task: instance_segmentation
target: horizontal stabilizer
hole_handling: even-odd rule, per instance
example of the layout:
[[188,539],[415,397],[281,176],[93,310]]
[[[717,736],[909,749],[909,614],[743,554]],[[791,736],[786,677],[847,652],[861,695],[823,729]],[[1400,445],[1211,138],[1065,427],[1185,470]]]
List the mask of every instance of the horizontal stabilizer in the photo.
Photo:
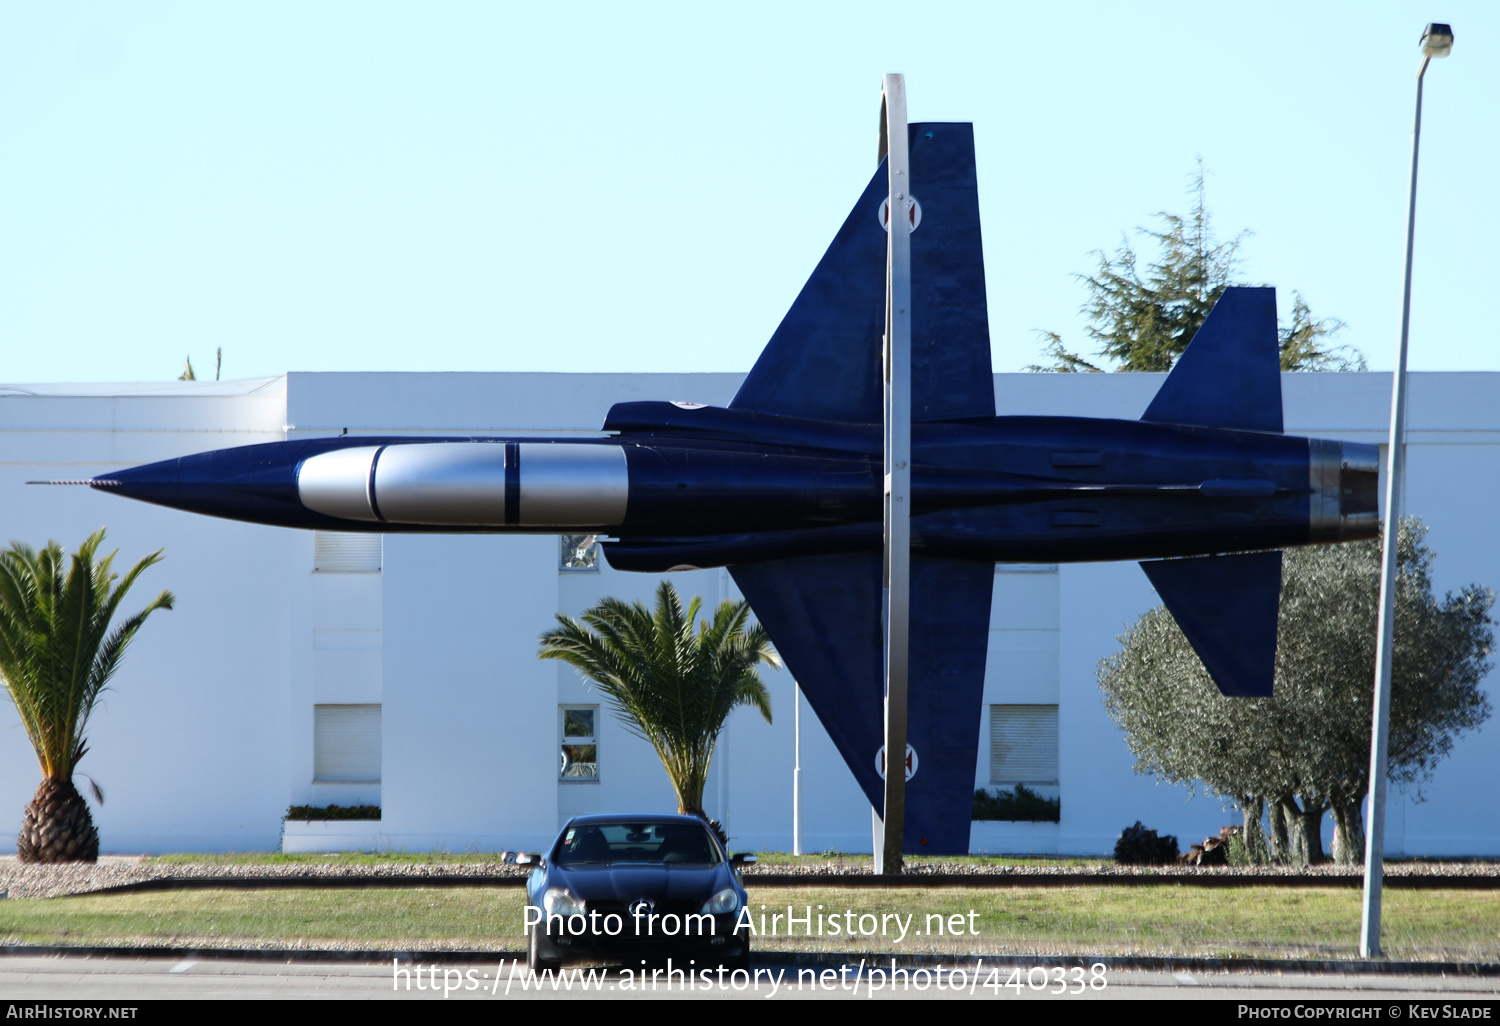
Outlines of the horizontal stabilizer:
[[1140,564],[1221,692],[1230,697],[1271,697],[1275,669],[1282,563],[1281,551],[1151,561]]
[[[915,423],[994,416],[995,409],[972,126],[963,122],[910,125],[911,194],[921,209],[911,236],[912,294],[911,416]],[[887,234],[881,219],[889,178],[883,161],[730,404],[732,409],[830,421],[881,423],[883,418],[882,352],[885,312]]]
[[[878,553],[848,553],[733,565],[730,571],[873,807],[883,810],[884,786],[876,764],[884,740],[884,690],[882,556]],[[960,854],[968,853],[994,565],[912,554],[908,742],[917,755],[916,772],[907,783],[904,844],[907,853]]]
[[1274,288],[1231,287],[1225,289],[1144,414],[1143,421],[1281,433],[1283,428],[1279,343]]

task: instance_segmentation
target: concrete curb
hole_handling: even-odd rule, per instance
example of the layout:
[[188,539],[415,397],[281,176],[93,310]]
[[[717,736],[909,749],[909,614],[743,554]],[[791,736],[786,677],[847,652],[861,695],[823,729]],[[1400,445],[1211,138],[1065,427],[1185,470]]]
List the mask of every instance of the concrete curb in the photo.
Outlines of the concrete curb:
[[365,876],[276,876],[254,877],[198,877],[164,878],[124,883],[68,895],[74,897],[97,895],[178,890],[225,889],[236,890],[332,888],[387,888],[524,887],[525,876],[501,877],[484,877],[457,875],[402,876],[392,875],[369,875]]
[[[1171,956],[1022,955],[1018,954],[970,955],[839,953],[814,952],[802,953],[765,952],[753,955],[755,966],[769,968],[839,970],[843,976],[859,968],[889,970],[893,960],[898,969],[930,969],[942,966],[973,972],[982,969],[1022,969],[1103,965],[1115,970],[1265,973],[1334,973],[1348,975],[1500,977],[1500,963],[1425,962],[1312,959],[1215,958]],[[494,964],[502,960],[525,962],[525,951],[382,949],[350,950],[294,948],[214,948],[138,946],[2,945],[0,956],[55,956],[181,960],[238,960],[268,962],[377,964],[395,962],[438,964]]]

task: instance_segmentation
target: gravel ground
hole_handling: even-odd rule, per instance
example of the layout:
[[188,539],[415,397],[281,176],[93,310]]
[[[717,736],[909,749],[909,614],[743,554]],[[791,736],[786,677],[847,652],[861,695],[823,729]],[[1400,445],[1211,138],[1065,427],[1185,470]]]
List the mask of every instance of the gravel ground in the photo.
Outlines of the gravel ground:
[[[1244,877],[1324,876],[1340,878],[1363,877],[1363,866],[1330,864],[1312,867],[1278,866],[1234,867],[1148,866],[1121,866],[1102,860],[1095,863],[1050,866],[929,862],[909,863],[905,872],[915,876],[973,875],[978,876],[1088,876],[1102,879],[1131,876],[1177,876],[1188,877],[1221,876]],[[1500,877],[1500,861],[1473,862],[1444,861],[1386,863],[1385,876],[1440,875],[1460,877]],[[758,874],[823,875],[842,873],[869,873],[869,864],[830,860],[811,864],[791,865],[758,865],[743,872],[747,878]]]
[[48,897],[85,893],[132,883],[169,879],[272,879],[276,878],[325,879],[335,885],[340,878],[392,877],[405,879],[471,877],[479,881],[526,876],[525,868],[498,864],[451,863],[386,863],[351,865],[314,863],[246,865],[204,864],[162,864],[148,861],[145,856],[101,856],[97,864],[23,865],[11,856],[0,858],[0,886],[9,898]]
[[[142,856],[102,856],[97,864],[23,865],[11,856],[0,858],[0,889],[7,898],[50,897],[91,892],[126,884],[167,879],[320,879],[335,885],[341,879],[383,877],[417,880],[435,877],[446,879],[469,877],[479,881],[522,877],[526,872],[522,867],[476,863],[278,864],[244,865],[155,863]],[[1113,877],[1145,875],[1199,877],[1210,875],[1252,877],[1301,876],[1344,878],[1360,876],[1360,866],[1209,868],[1115,866],[1107,863],[1049,866],[923,862],[909,868],[911,875],[990,875],[1015,877],[1090,876],[1105,881]],[[1386,867],[1387,877],[1405,876],[1500,877],[1500,862],[1444,862],[1394,862]],[[821,859],[798,865],[761,865],[745,869],[747,880],[758,876],[868,874],[868,864]]]

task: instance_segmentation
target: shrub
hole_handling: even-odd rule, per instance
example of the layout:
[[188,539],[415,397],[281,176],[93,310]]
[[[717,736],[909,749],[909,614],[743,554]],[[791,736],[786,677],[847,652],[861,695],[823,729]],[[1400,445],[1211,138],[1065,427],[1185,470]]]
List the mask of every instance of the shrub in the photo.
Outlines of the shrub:
[[292,805],[287,811],[286,819],[293,820],[381,820],[381,807],[373,805],[363,805],[344,807],[335,804],[321,807]]
[[1139,820],[1134,825],[1123,830],[1117,841],[1114,852],[1115,861],[1120,864],[1149,865],[1173,864],[1179,853],[1177,838],[1172,835],[1158,836],[1155,831],[1144,827]]
[[1058,822],[1060,818],[1060,798],[1045,798],[1021,784],[1016,784],[1013,790],[1000,789],[993,795],[982,789],[975,791],[972,816],[974,820],[1032,821],[1037,822]]

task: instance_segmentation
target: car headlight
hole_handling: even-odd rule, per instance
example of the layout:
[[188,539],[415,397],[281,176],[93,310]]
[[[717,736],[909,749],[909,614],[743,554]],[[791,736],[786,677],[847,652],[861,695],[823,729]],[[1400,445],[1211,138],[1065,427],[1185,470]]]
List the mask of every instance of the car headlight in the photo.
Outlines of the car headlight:
[[564,888],[552,887],[545,891],[542,902],[543,909],[548,916],[556,915],[566,917],[585,914],[584,903]]
[[737,892],[732,888],[726,888],[719,891],[709,898],[702,907],[701,912],[707,914],[724,914],[731,913],[737,910],[739,906],[739,898]]

